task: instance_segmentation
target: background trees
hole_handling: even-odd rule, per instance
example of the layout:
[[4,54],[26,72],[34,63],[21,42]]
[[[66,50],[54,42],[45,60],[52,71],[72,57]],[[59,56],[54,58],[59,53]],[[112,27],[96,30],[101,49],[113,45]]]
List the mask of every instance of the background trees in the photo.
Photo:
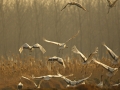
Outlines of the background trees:
[[[75,45],[77,46],[79,50],[86,54],[91,53],[97,45],[99,48],[99,55],[102,56],[105,51],[102,46],[102,42],[104,42],[112,49],[117,53],[119,54],[120,48],[120,42],[119,37],[120,39],[119,33],[120,25],[119,27],[120,21],[120,4],[119,0],[116,4],[116,7],[115,7],[111,9],[109,14],[107,14],[108,7],[107,6],[107,1],[103,0],[98,1],[94,0],[86,0],[82,1],[76,0],[76,1],[81,3],[87,10],[87,12],[86,12],[79,8],[74,6],[68,7],[61,12],[61,8],[68,2],[65,0],[14,0],[0,0],[0,50],[0,54],[5,56],[9,54],[9,50],[11,53],[18,54],[18,50],[21,45],[26,42],[32,45],[35,43],[40,43],[47,51],[46,55],[49,56],[57,55],[58,57],[58,49],[55,45],[44,42],[42,39],[44,37],[47,39],[60,42],[64,42],[73,35],[80,29],[80,33],[78,37],[68,43],[69,48],[65,50],[64,51],[64,55],[70,55],[72,46]],[[40,57],[41,56],[40,51],[36,50],[32,54],[32,55],[36,55],[36,57]],[[25,51],[24,50],[23,54],[29,52]]]

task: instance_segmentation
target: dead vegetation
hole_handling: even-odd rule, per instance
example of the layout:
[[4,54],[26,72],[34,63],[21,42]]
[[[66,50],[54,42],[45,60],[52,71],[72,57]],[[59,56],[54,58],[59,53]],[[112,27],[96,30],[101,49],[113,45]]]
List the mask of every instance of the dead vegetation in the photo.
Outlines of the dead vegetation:
[[[37,76],[39,76],[51,74],[55,74],[57,73],[57,69],[62,75],[74,74],[74,76],[70,77],[68,77],[72,80],[74,80],[74,77],[76,77],[76,80],[83,78],[87,76],[91,73],[93,73],[91,77],[91,78],[86,81],[86,85],[79,85],[76,87],[71,89],[90,90],[101,90],[100,88],[96,87],[96,83],[97,85],[100,81],[100,77],[102,73],[103,75],[104,86],[103,90],[118,90],[119,87],[111,87],[112,84],[118,83],[117,80],[118,82],[120,72],[118,71],[115,76],[114,75],[111,79],[106,76],[106,72],[101,66],[97,65],[94,63],[93,62],[87,66],[87,67],[81,64],[80,60],[74,59],[76,58],[72,58],[69,60],[65,59],[64,58],[66,67],[64,70],[64,67],[58,63],[46,63],[48,57],[44,58],[44,62],[35,59],[31,57],[26,57],[28,58],[21,59],[18,57],[11,57],[13,58],[8,60],[4,58],[1,58],[0,63],[0,74],[1,72],[0,79],[0,89],[5,90],[5,89],[10,90],[15,90],[17,87],[18,82],[19,84],[20,78],[21,76],[25,76],[29,78],[31,78],[32,75]],[[45,89],[51,88],[58,89],[62,89],[66,90],[66,86],[67,84],[60,78],[55,78],[48,81],[43,81],[41,85],[41,88],[47,88]],[[33,84],[34,83],[29,82],[29,81],[22,79],[21,82],[22,82],[24,86],[23,89],[37,90]],[[101,62],[103,62],[106,64],[111,66],[112,65],[109,59],[102,58]],[[38,84],[40,82],[36,80],[35,82]],[[115,66],[118,67],[119,65]],[[83,69],[87,68],[86,69],[86,70]]]

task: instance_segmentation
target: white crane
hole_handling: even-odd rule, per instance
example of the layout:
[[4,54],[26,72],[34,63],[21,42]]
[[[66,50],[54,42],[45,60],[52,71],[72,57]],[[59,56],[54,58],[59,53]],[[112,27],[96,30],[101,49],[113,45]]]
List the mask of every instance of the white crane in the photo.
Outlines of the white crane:
[[118,70],[118,68],[113,68],[98,61],[94,59],[93,60],[94,62],[100,65],[106,69],[108,71],[107,76],[111,77],[111,76],[115,75]]
[[79,34],[79,30],[77,33],[78,34],[76,34],[65,42],[66,43],[60,43],[52,41],[46,40],[48,39],[43,38],[44,41],[50,43],[57,45],[58,45],[60,50],[63,49],[68,48],[69,47],[65,44],[74,38]]
[[41,45],[37,43],[32,46],[31,46],[26,43],[24,44],[20,47],[19,52],[22,53],[23,49],[27,49],[31,51],[35,48],[38,48],[42,51],[43,55],[46,51]]
[[103,75],[101,75],[100,83],[96,85],[99,86],[97,87],[103,88],[103,79],[102,81]]
[[64,69],[66,67],[63,59],[59,57],[53,56],[52,58],[51,56],[48,60],[48,61],[52,61],[52,62],[56,61],[62,65],[63,65]]
[[98,47],[96,47],[95,51],[88,56],[88,58],[87,58],[77,49],[75,45],[72,47],[73,54],[74,53],[78,54],[82,57],[83,61],[84,64],[89,64],[91,62],[94,55],[97,54],[98,50]]
[[83,9],[85,11],[87,10],[80,4],[76,2],[68,2],[61,10],[61,11],[67,7],[68,5],[72,6],[70,5],[74,5],[78,7]]
[[112,8],[113,8],[118,0],[116,0],[112,2],[109,0],[107,0],[108,4],[109,9],[108,7],[108,14],[110,10]]
[[[38,80],[42,79],[41,80],[39,83],[38,88],[40,88],[40,86],[42,82],[42,81],[46,80],[50,80],[52,78],[57,78],[62,77],[62,75],[58,73],[56,74],[58,75],[49,75],[37,77],[34,77],[34,75],[32,75],[32,79]],[[73,74],[69,74],[71,75],[64,76],[66,77],[73,76]]]
[[90,76],[87,77],[80,80],[75,81],[77,80],[75,80],[73,81],[69,79],[64,76],[60,77],[63,79],[64,79],[64,81],[69,85],[65,86],[68,87],[75,86],[81,83],[82,85],[83,82],[91,77],[92,73],[91,72]]
[[[41,80],[39,79],[50,80],[51,78],[55,78],[62,77],[62,76],[58,71],[57,75],[48,75],[44,76],[36,77],[33,75],[32,74],[32,79],[34,79]],[[73,74],[69,74],[71,75],[64,76],[66,77],[73,76]]]
[[113,59],[115,61],[111,62],[114,64],[118,64],[119,60],[120,60],[120,56],[116,55],[104,42],[103,45],[107,50],[109,54]]
[[18,90],[22,90],[23,86],[23,85],[20,81],[17,86],[17,88]]

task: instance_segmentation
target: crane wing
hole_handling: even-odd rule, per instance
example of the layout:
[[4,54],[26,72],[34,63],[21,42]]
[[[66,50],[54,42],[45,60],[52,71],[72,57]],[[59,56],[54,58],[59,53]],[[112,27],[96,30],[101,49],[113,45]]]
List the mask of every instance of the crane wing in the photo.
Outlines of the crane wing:
[[28,78],[23,76],[21,77],[31,82],[37,87],[36,83]]
[[51,75],[51,77],[56,78],[54,77],[58,78],[56,77],[61,77],[61,75],[57,74],[59,75]]
[[64,76],[60,77],[65,80],[64,81],[68,84],[70,84],[72,81]]
[[116,0],[111,4],[114,6],[118,0]]
[[21,54],[24,48],[27,49],[31,48],[31,46],[26,43],[24,44],[19,48],[19,51]]
[[61,10],[61,11],[66,8],[69,4],[68,2]]
[[90,76],[87,77],[83,79],[76,81],[76,84],[82,83],[84,81],[90,78],[92,74],[91,72]]
[[[60,74],[58,70],[57,73],[57,75],[60,77],[64,76]],[[72,74],[70,74],[63,77],[69,77],[74,75]]]
[[118,59],[118,57],[109,47],[105,44],[102,45],[107,49],[107,50],[110,55],[114,60]]
[[46,40],[48,39],[43,38],[44,41],[50,43],[58,45],[60,45],[60,43],[52,41]]
[[75,5],[81,8],[85,11],[87,10],[80,4],[78,3],[75,3]]
[[78,35],[80,31],[78,29],[78,31],[75,35],[68,39],[65,43],[69,42],[71,40],[77,36]]
[[58,57],[54,56],[52,57],[51,57],[47,60],[50,61],[58,61]]
[[19,52],[22,53],[23,49],[22,45],[19,49]]
[[96,47],[95,51],[89,55],[87,60],[91,60],[96,53],[97,55],[98,49],[98,47]]
[[33,75],[32,74],[32,79],[41,79],[45,76],[36,77]]
[[63,65],[64,69],[66,67],[63,59],[62,58],[58,58],[58,62]]
[[77,54],[81,55],[82,59],[85,61],[88,59],[77,49],[75,45],[72,47],[72,51]]
[[107,0],[108,4],[111,5],[112,4],[110,0]]
[[43,54],[47,51],[39,44],[37,43],[33,45],[33,48],[39,48],[42,52]]
[[111,68],[110,66],[109,68],[109,66],[102,63],[94,59],[93,61],[98,64],[102,66],[106,69],[107,69],[107,70]]

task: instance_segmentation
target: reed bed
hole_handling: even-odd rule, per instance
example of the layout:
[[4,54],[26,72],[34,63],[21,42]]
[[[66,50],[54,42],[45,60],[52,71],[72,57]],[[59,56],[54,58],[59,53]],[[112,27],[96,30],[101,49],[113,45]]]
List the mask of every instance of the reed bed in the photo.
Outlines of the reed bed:
[[[22,59],[18,56],[13,56],[12,58],[8,58],[6,59],[2,57],[0,61],[0,89],[3,90],[7,89],[8,90],[14,90],[17,88],[17,84],[19,83],[21,76],[23,76],[27,77],[31,79],[31,77],[32,75],[37,76],[41,76],[51,74],[57,74],[57,70],[58,71],[63,75],[75,74],[72,76],[67,78],[74,80],[75,77],[76,79],[77,80],[86,77],[90,75],[91,72],[92,74],[92,76],[86,81],[86,85],[79,85],[76,87],[71,89],[90,90],[101,90],[100,88],[96,87],[96,83],[97,85],[100,81],[100,76],[103,75],[104,87],[102,90],[112,90],[118,90],[119,87],[114,87],[110,86],[113,84],[118,83],[118,82],[120,71],[117,72],[112,78],[108,78],[106,75],[106,72],[108,72],[101,67],[93,62],[90,64],[86,66],[81,63],[81,60],[74,58],[64,58],[65,63],[66,67],[65,70],[63,66],[56,62],[54,63],[47,62],[48,58],[49,57],[44,57],[43,60],[38,60],[32,57],[27,57],[23,59]],[[41,90],[44,88],[47,89],[49,88],[54,89],[62,89],[67,90],[66,86],[67,84],[60,78],[55,78],[48,81],[44,81],[41,85]],[[33,84],[33,83],[30,82],[24,79],[22,79],[21,82],[22,82],[24,86],[23,89],[37,90]],[[112,66],[110,59],[102,58],[100,61],[110,66],[114,67],[116,66]],[[116,67],[120,67],[119,63]],[[37,83],[38,83],[38,81],[34,81]],[[70,89],[72,88],[68,88]]]

